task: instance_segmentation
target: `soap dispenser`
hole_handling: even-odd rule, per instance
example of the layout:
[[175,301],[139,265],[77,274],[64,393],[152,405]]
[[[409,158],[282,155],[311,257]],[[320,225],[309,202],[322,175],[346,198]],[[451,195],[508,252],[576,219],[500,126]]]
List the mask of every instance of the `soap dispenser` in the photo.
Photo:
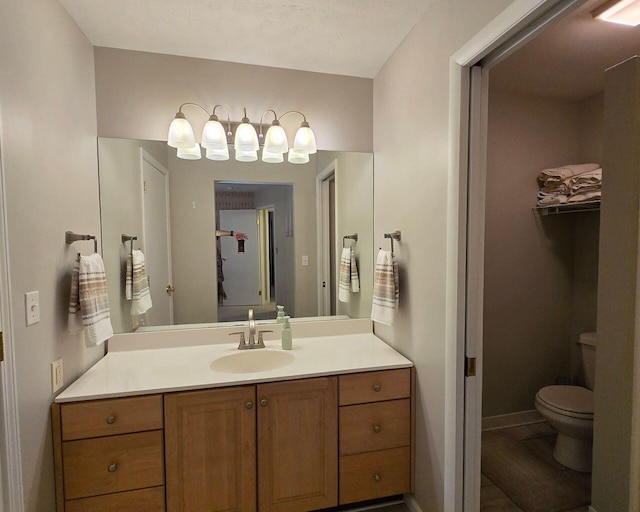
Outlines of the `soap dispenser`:
[[291,329],[289,321],[291,316],[283,316],[282,337],[282,350],[292,350],[292,336]]
[[285,314],[284,311],[284,306],[280,305],[276,305],[277,309],[276,323],[283,323],[284,321]]

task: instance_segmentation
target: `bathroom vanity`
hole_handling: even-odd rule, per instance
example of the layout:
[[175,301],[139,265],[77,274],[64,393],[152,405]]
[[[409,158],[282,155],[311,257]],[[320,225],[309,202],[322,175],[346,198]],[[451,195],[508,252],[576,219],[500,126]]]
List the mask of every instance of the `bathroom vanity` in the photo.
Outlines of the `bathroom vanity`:
[[[321,336],[295,337],[293,351],[281,351],[278,341],[266,341],[266,348],[239,352],[236,344],[206,342],[206,333],[181,331],[179,344],[173,346],[168,336],[160,336],[157,343],[113,339],[107,355],[61,394],[52,406],[58,512],[103,511],[133,512],[268,511],[297,512],[329,508],[413,491],[414,370],[411,362],[370,333],[370,321],[346,321],[347,332]],[[299,330],[313,332],[312,325]]]

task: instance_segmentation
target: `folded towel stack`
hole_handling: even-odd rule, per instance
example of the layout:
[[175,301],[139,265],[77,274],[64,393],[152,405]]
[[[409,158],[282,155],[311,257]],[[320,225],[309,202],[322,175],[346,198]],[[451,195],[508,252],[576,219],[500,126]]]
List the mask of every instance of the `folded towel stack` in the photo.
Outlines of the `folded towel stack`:
[[132,284],[131,288],[132,298],[131,315],[134,316],[143,314],[152,307],[152,304],[145,264],[145,258],[143,252],[139,250],[133,250],[132,255]]
[[342,302],[348,303],[350,299],[350,293],[356,293],[360,291],[358,271],[354,253],[351,247],[347,247],[342,249],[339,277],[339,300]]
[[590,163],[588,164],[569,165],[557,168],[547,169],[541,172],[537,179],[540,187],[537,205],[540,207],[600,200],[601,194],[602,170],[598,164]]
[[81,315],[85,339],[85,345],[89,347],[99,345],[114,335],[111,323],[104,264],[99,254],[93,254],[89,256],[81,256],[79,265],[74,266],[72,277],[69,313],[69,329],[74,332],[80,324],[79,318]]
[[394,321],[399,299],[399,284],[397,260],[393,252],[380,250],[377,257],[375,269],[373,293],[372,320],[389,325],[393,325]]

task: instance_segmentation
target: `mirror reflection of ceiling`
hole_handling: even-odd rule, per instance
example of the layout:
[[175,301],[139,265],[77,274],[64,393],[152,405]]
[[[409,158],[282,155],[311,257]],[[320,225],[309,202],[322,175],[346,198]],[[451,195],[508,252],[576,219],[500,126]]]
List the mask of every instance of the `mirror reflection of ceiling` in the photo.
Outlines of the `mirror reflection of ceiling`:
[[256,0],[251,1],[223,0],[212,2],[208,0],[108,0],[59,0],[94,45],[116,48],[317,72],[373,78],[427,9],[430,0]]
[[604,82],[604,71],[610,67],[640,53],[640,27],[631,27],[609,23],[593,19],[591,12],[604,3],[604,0],[590,0],[562,19],[553,23],[531,41],[491,69],[490,76],[490,86],[494,88],[543,96],[579,100],[589,97],[603,90]]

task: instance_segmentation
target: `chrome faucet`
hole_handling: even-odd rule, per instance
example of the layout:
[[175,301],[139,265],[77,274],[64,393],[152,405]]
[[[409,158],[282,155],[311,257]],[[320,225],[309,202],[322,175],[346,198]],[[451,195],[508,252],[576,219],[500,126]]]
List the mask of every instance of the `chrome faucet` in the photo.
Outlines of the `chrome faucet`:
[[254,319],[254,314],[253,309],[249,309],[248,313],[249,335],[249,339],[247,343],[245,340],[245,333],[241,331],[230,333],[230,335],[240,335],[240,340],[238,350],[242,350],[258,348],[265,348],[263,337],[263,333],[269,333],[274,331],[269,330],[257,331],[258,341],[255,341],[256,329],[256,323]]

